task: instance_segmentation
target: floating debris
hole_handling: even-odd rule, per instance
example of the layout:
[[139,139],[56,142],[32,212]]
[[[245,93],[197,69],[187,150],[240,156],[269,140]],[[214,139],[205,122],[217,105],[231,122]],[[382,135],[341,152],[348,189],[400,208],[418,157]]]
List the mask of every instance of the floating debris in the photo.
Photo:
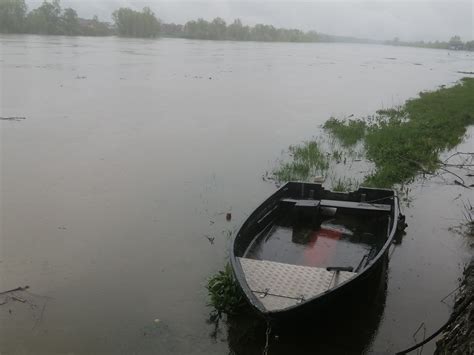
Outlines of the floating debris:
[[206,238],[210,243],[212,246],[214,243],[215,237],[212,237],[208,235],[205,235]]
[[11,117],[0,117],[0,120],[15,121],[19,121],[24,120],[27,118],[25,117],[17,116],[13,116]]
[[29,287],[27,284],[27,286],[21,287],[19,287],[12,289],[6,291],[0,292],[1,295],[6,294],[18,291],[24,291],[30,288]]
[[24,303],[26,302],[26,300],[17,296],[11,296],[12,299],[19,302]]

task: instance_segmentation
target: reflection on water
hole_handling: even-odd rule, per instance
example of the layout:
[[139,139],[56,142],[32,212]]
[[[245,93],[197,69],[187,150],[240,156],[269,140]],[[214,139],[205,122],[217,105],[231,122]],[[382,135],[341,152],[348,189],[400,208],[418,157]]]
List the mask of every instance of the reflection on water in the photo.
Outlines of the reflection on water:
[[[1,35],[0,39],[1,117],[26,117],[19,121],[0,121],[1,200],[0,290],[30,285],[30,291],[48,300],[43,313],[16,301],[0,308],[0,342],[4,353],[95,353],[222,354],[228,351],[227,339],[212,340],[209,335],[206,279],[222,267],[227,259],[229,232],[234,230],[258,204],[276,188],[260,178],[288,146],[310,138],[319,132],[319,126],[330,116],[366,115],[399,103],[423,90],[454,82],[472,66],[472,53],[410,48],[347,44],[241,43],[165,39],[145,40],[110,38],[81,38]],[[409,226],[403,243],[395,250],[389,264],[386,308],[368,351],[393,353],[410,343],[414,332],[423,321],[428,333],[446,320],[450,309],[438,301],[454,289],[468,253],[462,238],[447,229],[462,220],[462,200],[468,198],[466,189],[431,181],[413,186],[414,202],[405,212]],[[340,332],[334,332],[329,344],[339,344]],[[232,212],[232,221],[226,221],[225,212]]]

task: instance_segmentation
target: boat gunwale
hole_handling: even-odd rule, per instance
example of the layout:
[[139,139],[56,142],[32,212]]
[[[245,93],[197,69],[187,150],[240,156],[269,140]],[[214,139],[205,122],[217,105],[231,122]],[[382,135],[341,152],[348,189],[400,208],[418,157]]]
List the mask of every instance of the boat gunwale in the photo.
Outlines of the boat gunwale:
[[[393,189],[361,187],[365,190],[384,191],[393,193],[393,196],[388,196],[382,199],[392,199],[392,210],[389,217],[393,217],[393,221],[388,222],[393,224],[387,236],[386,241],[377,253],[364,268],[353,277],[322,293],[307,299],[300,303],[283,309],[269,311],[263,305],[254,295],[247,283],[243,269],[235,254],[236,242],[243,230],[250,222],[254,216],[261,212],[271,201],[276,199],[276,196],[280,193],[288,191],[292,184],[310,184],[322,187],[321,184],[293,181],[285,184],[268,197],[261,203],[255,209],[243,222],[232,240],[230,258],[233,273],[240,286],[244,292],[249,304],[265,317],[270,317],[288,313],[329,295],[344,288],[354,282],[368,276],[387,251],[389,247],[393,242],[397,229],[397,220],[400,213],[398,201],[398,197]],[[323,189],[324,191],[333,192],[331,191]]]

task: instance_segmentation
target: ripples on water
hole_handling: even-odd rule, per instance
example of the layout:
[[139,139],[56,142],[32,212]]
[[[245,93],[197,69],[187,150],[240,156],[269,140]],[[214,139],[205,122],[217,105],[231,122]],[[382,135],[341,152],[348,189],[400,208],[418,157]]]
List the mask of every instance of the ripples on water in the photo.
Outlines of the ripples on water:
[[[4,352],[83,353],[226,353],[229,347],[240,353],[261,351],[263,333],[253,332],[244,342],[231,322],[228,334],[224,325],[216,338],[209,337],[213,326],[206,323],[209,312],[205,287],[207,278],[225,263],[230,235],[260,201],[276,188],[260,178],[264,172],[273,168],[283,149],[320,133],[320,125],[331,116],[363,116],[399,104],[421,91],[456,82],[472,65],[472,53],[423,49],[347,44],[239,43],[178,40],[135,40],[111,38],[79,38],[27,36],[2,36],[0,57],[2,90],[1,117],[27,117],[19,122],[0,121],[1,137],[1,289],[8,289],[25,284],[31,285],[31,308],[18,301],[0,307],[0,337]],[[412,335],[423,321],[429,334],[447,319],[451,308],[438,301],[455,288],[468,253],[466,241],[448,229],[462,220],[462,200],[474,199],[465,189],[433,180],[411,185],[412,203],[406,210],[409,227],[403,241],[392,254],[381,304],[357,317],[352,317],[353,327],[345,325],[344,331],[296,338],[271,345],[275,349],[310,349],[318,339],[331,349],[331,344],[350,343],[354,351],[393,352],[413,343]],[[364,328],[368,333],[357,341],[347,332]],[[225,221],[225,212],[232,212],[232,222]],[[472,139],[464,147],[472,147]]]

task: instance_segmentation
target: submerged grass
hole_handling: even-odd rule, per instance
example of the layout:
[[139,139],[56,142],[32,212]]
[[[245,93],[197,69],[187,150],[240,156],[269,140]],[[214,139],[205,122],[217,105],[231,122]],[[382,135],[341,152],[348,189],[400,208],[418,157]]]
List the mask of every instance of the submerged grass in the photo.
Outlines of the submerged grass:
[[289,152],[292,157],[292,160],[283,164],[272,172],[278,182],[283,182],[295,180],[302,181],[308,180],[311,176],[320,176],[325,175],[329,167],[329,158],[322,150],[317,141],[309,141],[299,145],[289,147]]
[[407,101],[403,107],[396,110],[378,111],[379,117],[374,124],[369,127],[365,139],[366,157],[375,163],[376,169],[374,173],[367,177],[364,184],[369,186],[388,187],[398,183],[402,183],[412,180],[419,172],[434,172],[439,166],[438,154],[444,150],[453,148],[461,142],[468,126],[474,123],[474,78],[463,78],[459,84],[449,88],[442,88],[434,92],[421,93],[420,97]]
[[229,263],[227,263],[223,270],[220,271],[209,279],[207,288],[210,299],[210,304],[214,309],[219,318],[223,313],[228,314],[232,314],[237,313],[240,308],[245,304],[242,292],[233,274],[232,269]]
[[332,117],[322,126],[327,131],[339,141],[343,147],[349,147],[354,145],[365,136],[366,130],[366,122],[362,120],[358,119],[345,121]]
[[331,190],[337,192],[347,192],[355,190],[358,186],[358,184],[357,180],[345,177],[340,177],[338,178],[333,180],[331,186]]
[[[361,140],[365,150],[365,158],[375,164],[375,170],[365,178],[361,185],[377,187],[388,187],[409,182],[421,172],[432,173],[440,167],[439,155],[442,151],[453,148],[461,142],[468,126],[474,123],[474,78],[464,78],[454,87],[443,87],[436,91],[421,93],[419,97],[409,100],[402,106],[377,111],[377,114],[362,120],[358,119],[342,120],[331,118],[323,125],[324,129],[340,143],[340,148],[334,149],[327,154],[316,141],[307,142],[301,145],[289,147],[293,159],[283,164],[273,172],[276,180],[282,182],[293,180],[307,181],[316,176],[326,176],[331,160],[337,163],[346,162],[347,153]],[[332,182],[333,188],[347,190],[347,183],[340,179]]]

